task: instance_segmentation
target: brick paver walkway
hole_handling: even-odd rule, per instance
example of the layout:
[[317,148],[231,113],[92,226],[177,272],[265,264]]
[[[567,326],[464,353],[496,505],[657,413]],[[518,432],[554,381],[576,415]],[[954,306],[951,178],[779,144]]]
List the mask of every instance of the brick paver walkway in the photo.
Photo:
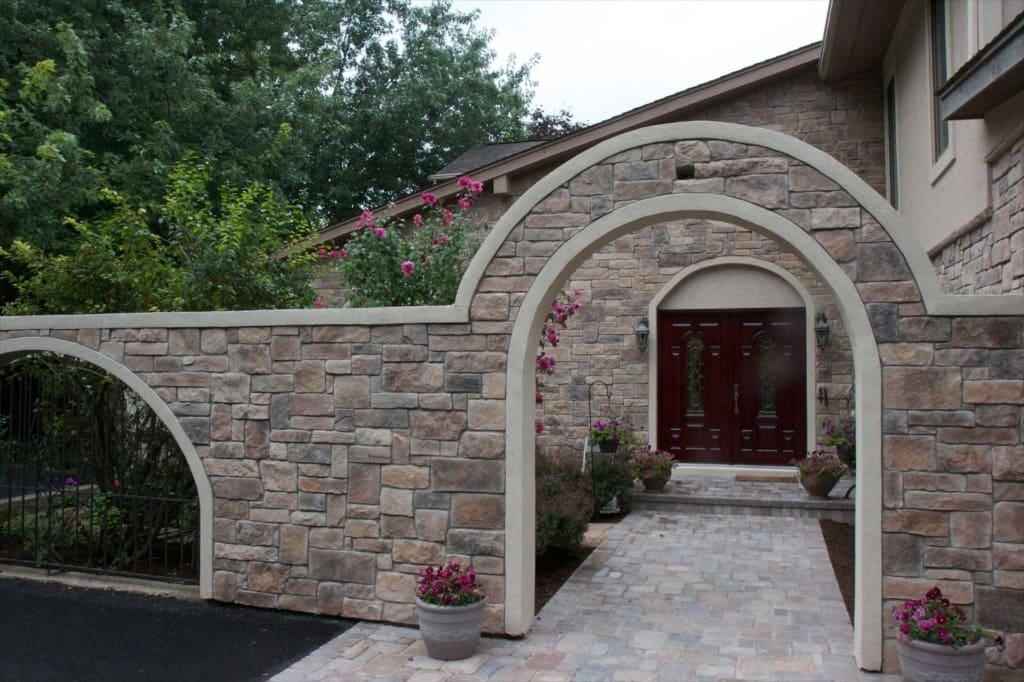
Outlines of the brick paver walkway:
[[479,654],[462,661],[445,663],[428,658],[417,629],[368,623],[358,625],[273,678],[277,682],[388,680],[445,682],[527,680],[531,682],[643,680],[733,682],[741,680],[800,681],[894,680],[899,678],[858,672],[851,653],[853,636],[816,519],[635,512],[611,528],[600,545],[538,615],[529,634],[521,640],[483,637]]

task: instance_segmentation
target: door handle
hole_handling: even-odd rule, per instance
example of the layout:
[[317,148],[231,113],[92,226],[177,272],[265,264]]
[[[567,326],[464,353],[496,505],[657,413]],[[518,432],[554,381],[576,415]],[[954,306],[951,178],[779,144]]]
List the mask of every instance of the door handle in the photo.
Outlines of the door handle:
[[734,382],[733,390],[734,415],[739,415],[739,384]]

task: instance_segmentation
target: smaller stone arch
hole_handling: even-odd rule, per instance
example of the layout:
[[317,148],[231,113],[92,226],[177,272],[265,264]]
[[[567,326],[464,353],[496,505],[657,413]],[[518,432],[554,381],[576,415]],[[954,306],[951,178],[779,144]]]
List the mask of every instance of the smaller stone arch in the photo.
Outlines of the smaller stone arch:
[[[799,300],[806,313],[805,345],[808,351],[806,355],[806,377],[813,377],[815,373],[817,347],[814,341],[814,328],[815,303],[811,295],[796,276],[774,263],[747,256],[725,256],[695,263],[683,269],[662,286],[652,298],[648,308],[648,317],[651,321],[650,347],[656,349],[658,341],[657,326],[653,322],[666,300],[690,281],[718,268],[738,267],[764,273],[777,280],[791,291],[795,300]],[[809,425],[816,424],[817,416],[813,382],[808,380],[806,391],[807,421]],[[650,353],[648,385],[652,394],[656,391],[658,372],[658,353]],[[648,407],[648,421],[650,433],[657,434],[657,402],[651,398]],[[814,444],[814,430],[809,428],[807,434],[807,446],[810,450]]]
[[857,546],[854,651],[860,668],[880,670],[882,659],[882,633],[878,625],[882,620],[881,572],[881,440],[881,362],[867,311],[854,283],[821,245],[802,228],[778,213],[743,200],[715,194],[694,193],[655,196],[628,204],[592,222],[567,241],[550,256],[525,295],[513,326],[507,366],[506,503],[506,632],[519,635],[527,631],[533,615],[533,572],[535,525],[534,456],[535,433],[528,418],[534,405],[535,375],[528,368],[546,311],[545,303],[557,293],[565,277],[605,243],[638,228],[670,220],[699,219],[726,222],[767,235],[801,256],[802,260],[836,296],[845,327],[850,332],[855,370],[857,429],[865,454],[857,472]]
[[0,342],[0,364],[6,364],[13,360],[35,352],[48,352],[73,357],[99,367],[121,381],[138,395],[149,406],[168,429],[185,458],[196,486],[200,509],[200,549],[199,584],[200,596],[205,599],[213,598],[213,496],[211,486],[196,449],[168,405],[143,381],[125,366],[98,352],[76,343],[48,337],[20,337]]

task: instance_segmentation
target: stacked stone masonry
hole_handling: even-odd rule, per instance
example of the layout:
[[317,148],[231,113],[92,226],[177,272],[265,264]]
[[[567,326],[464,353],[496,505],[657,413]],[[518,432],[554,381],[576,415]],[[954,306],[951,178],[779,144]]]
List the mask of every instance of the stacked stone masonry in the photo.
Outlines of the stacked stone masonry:
[[[509,234],[479,280],[465,324],[211,328],[203,329],[129,328],[0,331],[0,338],[51,336],[81,344],[120,362],[158,392],[190,435],[214,489],[214,596],[224,601],[406,623],[412,620],[416,569],[451,558],[468,562],[482,575],[489,602],[486,628],[494,633],[504,627],[506,556],[505,509],[522,501],[506,497],[505,474],[510,464],[534,453],[506,452],[506,391],[510,336],[529,287],[558,246],[603,215],[642,199],[697,191],[740,199],[782,216],[810,234],[853,282],[867,311],[882,367],[882,471],[882,589],[885,608],[937,584],[982,624],[1007,634],[1007,651],[990,659],[990,679],[1013,680],[1024,666],[1024,459],[1021,442],[1024,365],[1022,318],[928,315],[906,260],[873,216],[819,171],[776,151],[722,140],[678,141],[638,146],[593,165],[551,192]],[[781,92],[760,95],[768,108],[794,106],[795,112],[778,127],[820,146],[853,168],[872,186],[880,186],[880,134],[873,109],[880,101],[871,79],[832,90],[806,76],[807,84],[794,99]],[[630,238],[602,246],[631,259],[663,227],[635,229]],[[781,113],[723,103],[719,116],[734,110],[740,123],[777,125],[758,118]],[[706,228],[682,223],[672,227],[683,240]],[[885,667],[896,666],[891,638],[886,640]],[[693,166],[693,178],[678,180],[680,166]],[[742,233],[722,232],[735,245]],[[579,334],[592,333],[580,317]]]
[[1021,137],[991,164],[992,217],[974,230],[958,238],[943,248],[934,261],[945,290],[960,294],[998,294],[1024,291],[1024,137]]

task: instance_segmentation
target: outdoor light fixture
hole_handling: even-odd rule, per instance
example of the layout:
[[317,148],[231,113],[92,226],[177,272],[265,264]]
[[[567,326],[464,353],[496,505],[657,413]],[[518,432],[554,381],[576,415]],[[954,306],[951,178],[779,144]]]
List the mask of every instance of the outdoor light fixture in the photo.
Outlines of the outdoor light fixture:
[[817,315],[814,327],[818,350],[823,350],[828,344],[830,336],[830,327],[828,323],[824,312]]
[[642,352],[645,352],[648,346],[649,334],[650,336],[649,319],[646,315],[640,318],[640,319],[636,327],[635,332],[637,348]]

